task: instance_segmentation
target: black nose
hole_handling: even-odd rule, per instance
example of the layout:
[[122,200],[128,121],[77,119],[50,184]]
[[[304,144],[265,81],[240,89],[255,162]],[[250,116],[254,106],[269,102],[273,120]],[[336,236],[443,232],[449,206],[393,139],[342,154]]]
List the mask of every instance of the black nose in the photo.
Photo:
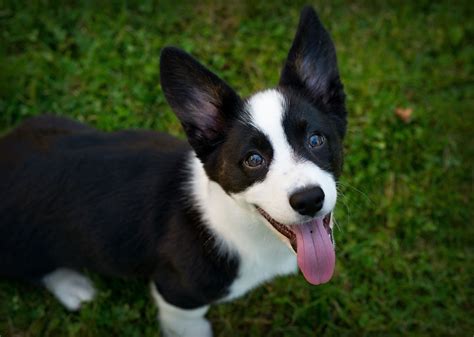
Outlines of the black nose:
[[320,187],[313,187],[296,192],[292,195],[289,200],[290,204],[294,210],[303,215],[313,216],[322,208],[324,200],[325,195],[323,191]]

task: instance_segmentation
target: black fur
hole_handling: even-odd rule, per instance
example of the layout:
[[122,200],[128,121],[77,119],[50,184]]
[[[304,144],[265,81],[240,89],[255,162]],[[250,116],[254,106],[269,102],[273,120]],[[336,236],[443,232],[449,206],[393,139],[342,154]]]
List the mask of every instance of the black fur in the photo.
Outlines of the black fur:
[[299,96],[303,96],[322,112],[327,114],[337,125],[336,130],[342,139],[346,130],[346,121],[345,96],[342,83],[339,76],[335,47],[328,33],[323,26],[313,8],[308,6],[302,10],[298,29],[281,75],[279,86],[283,89],[289,89],[293,92],[297,92]]
[[168,102],[181,121],[190,143],[200,158],[204,161],[214,148],[224,140],[226,132],[230,129],[232,124],[243,112],[243,103],[237,94],[223,81],[188,54],[181,50],[173,47],[163,48],[160,61],[160,76],[163,90]]
[[[283,127],[290,145],[299,156],[313,162],[326,171],[333,173],[334,177],[337,178],[341,175],[343,160],[343,151],[340,124],[334,122],[332,118],[309,102],[306,98],[291,91],[284,91],[286,106],[283,122]],[[309,147],[309,138],[314,134],[318,134],[324,136],[325,140],[323,146],[316,148]]]
[[[204,165],[209,178],[217,182],[227,193],[237,193],[242,191],[257,182],[264,180],[273,156],[273,149],[267,137],[260,131],[250,125],[241,123],[237,123],[226,135],[226,141],[218,148]],[[252,153],[259,153],[265,158],[265,164],[261,168],[253,169],[246,167],[244,162]]]
[[[285,97],[286,105],[283,125],[288,141],[296,153],[308,160],[312,161],[325,170],[333,173],[336,178],[340,176],[342,170],[343,158],[342,140],[346,131],[346,122],[345,95],[339,75],[334,44],[319,19],[314,9],[308,6],[302,10],[298,29],[281,75],[279,89]],[[308,146],[309,137],[316,132],[326,138],[325,144],[320,148],[315,149]]]
[[106,134],[67,119],[44,116],[27,121],[0,141],[0,201],[0,276],[36,280],[59,266],[79,270],[86,268],[102,274],[115,277],[153,279],[167,301],[184,308],[194,308],[211,302],[225,295],[228,286],[237,274],[238,258],[216,254],[213,238],[201,221],[185,187],[189,177],[186,167],[190,150],[187,144],[165,134],[143,131],[125,131]]
[[[248,124],[248,115],[245,109],[245,104],[233,90],[224,82],[189,55],[178,49],[169,46],[161,52],[161,80],[164,92],[168,101],[180,119],[185,130],[190,143],[203,163],[209,178],[219,183],[224,190],[229,193],[239,192],[256,182],[264,179],[273,154],[271,146],[267,138],[259,131]],[[244,166],[244,161],[251,152],[258,152],[265,156],[267,165],[258,170],[250,170]]]

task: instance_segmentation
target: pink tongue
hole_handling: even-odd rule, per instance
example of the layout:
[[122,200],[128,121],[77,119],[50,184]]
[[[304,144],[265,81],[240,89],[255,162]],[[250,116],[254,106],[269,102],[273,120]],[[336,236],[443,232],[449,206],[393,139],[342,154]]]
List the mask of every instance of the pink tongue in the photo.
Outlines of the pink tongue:
[[312,284],[316,285],[328,282],[331,278],[333,274],[335,266],[335,253],[333,244],[323,224],[322,217],[312,221],[292,227],[297,239],[297,257],[298,265],[307,281]]

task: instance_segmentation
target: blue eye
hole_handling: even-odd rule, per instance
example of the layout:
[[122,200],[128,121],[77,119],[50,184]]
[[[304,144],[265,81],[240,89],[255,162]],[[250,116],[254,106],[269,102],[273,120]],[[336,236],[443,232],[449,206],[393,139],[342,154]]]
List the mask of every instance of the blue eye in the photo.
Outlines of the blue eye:
[[308,144],[309,142],[310,147],[314,148],[319,147],[323,145],[325,140],[324,136],[317,134],[313,134],[313,135],[309,137]]
[[250,154],[245,160],[245,165],[249,167],[250,168],[256,168],[261,166],[264,162],[264,160],[262,156],[258,154],[254,153],[252,154]]

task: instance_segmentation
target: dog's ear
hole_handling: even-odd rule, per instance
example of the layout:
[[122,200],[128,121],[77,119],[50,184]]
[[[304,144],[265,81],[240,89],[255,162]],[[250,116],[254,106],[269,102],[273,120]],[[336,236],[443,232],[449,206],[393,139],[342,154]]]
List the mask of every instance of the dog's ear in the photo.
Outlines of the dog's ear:
[[199,158],[204,159],[218,144],[222,142],[231,124],[236,118],[243,104],[238,95],[222,80],[187,53],[177,48],[167,47],[161,51],[160,66],[160,75],[161,85],[168,102],[180,120],[187,135],[189,142],[196,152]]
[[303,93],[312,103],[331,114],[335,119],[343,136],[345,132],[346,122],[345,98],[343,86],[340,80],[337,64],[335,48],[328,32],[326,31],[313,8],[310,6],[306,6],[301,13],[299,25],[291,48],[282,72],[280,80],[280,86],[284,88],[287,87]]

